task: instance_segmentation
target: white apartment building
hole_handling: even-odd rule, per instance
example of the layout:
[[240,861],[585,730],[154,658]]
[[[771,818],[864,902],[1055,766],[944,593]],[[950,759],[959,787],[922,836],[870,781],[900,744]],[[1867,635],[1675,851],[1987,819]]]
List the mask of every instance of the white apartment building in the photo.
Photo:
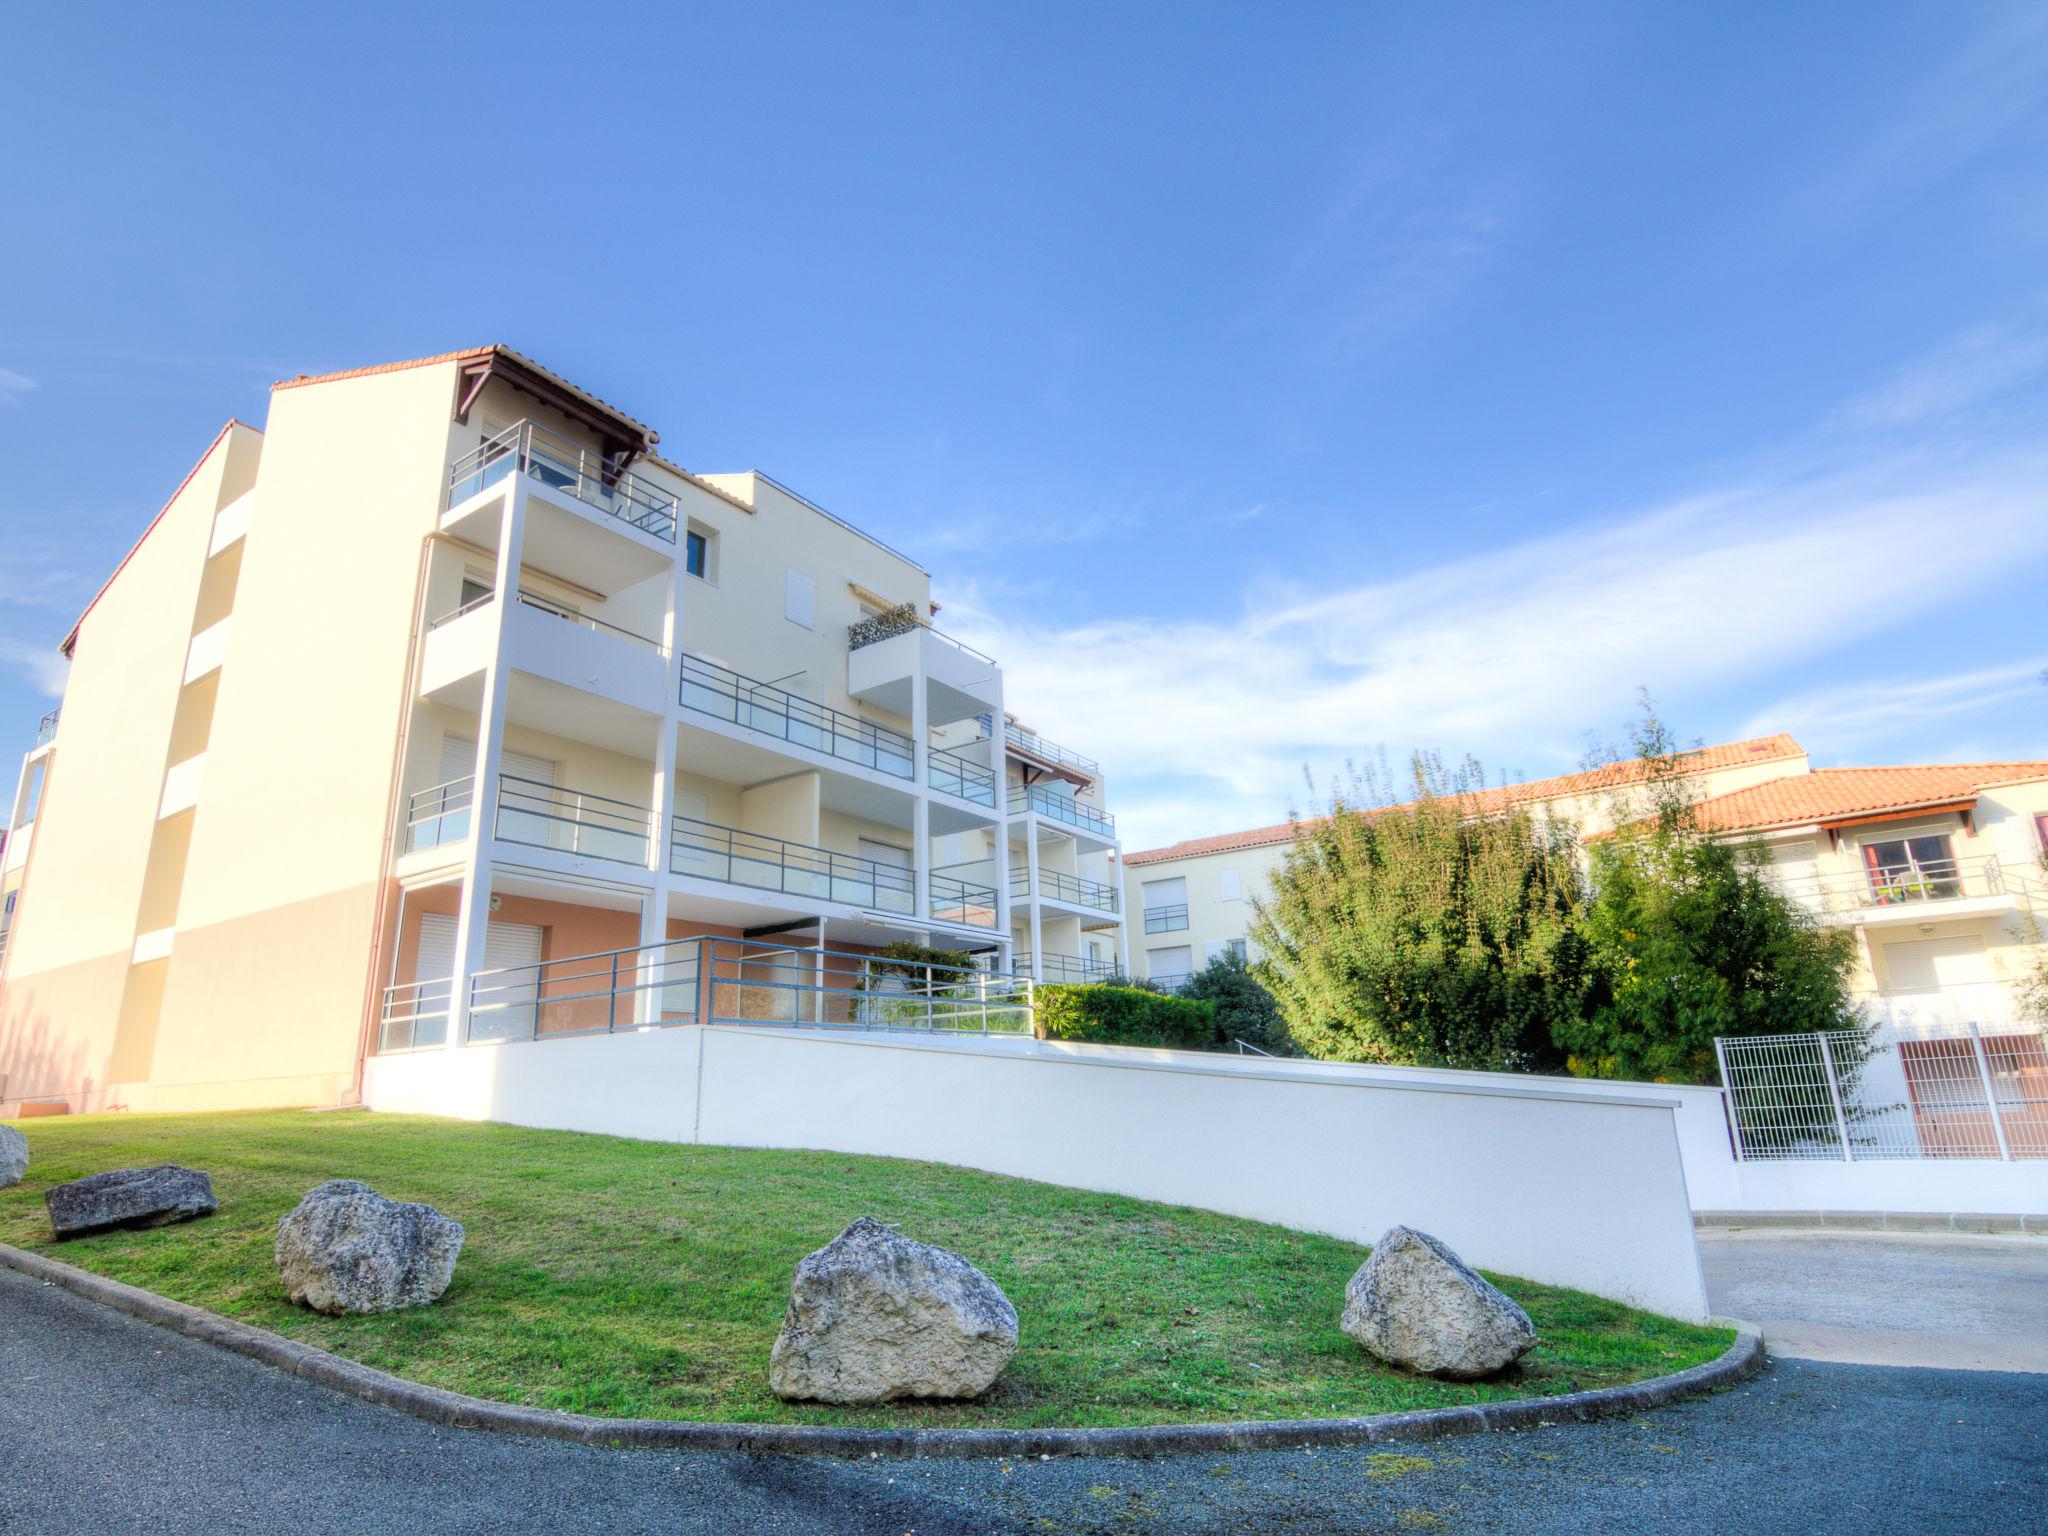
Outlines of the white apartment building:
[[[1858,959],[1852,985],[1868,1016],[1899,1031],[1937,1032],[1971,1025],[1998,1033],[2021,1027],[2016,987],[2048,950],[2048,761],[1814,769],[1794,739],[1781,735],[1701,748],[1678,764],[1704,826],[1719,837],[1763,839],[1782,887],[1824,921],[1855,933]],[[1124,860],[1126,897],[1146,976],[1170,985],[1227,950],[1245,951],[1253,896],[1264,894],[1293,837],[1291,823],[1130,853]],[[1489,789],[1474,797],[1482,810],[1519,805],[1571,820],[1583,837],[1606,833],[1644,770],[1632,761],[1584,773]]]
[[[279,383],[264,426],[226,425],[64,641],[72,664],[63,705],[23,764],[0,857],[0,1113],[349,1102],[368,1053],[706,1022],[1021,1028],[1031,979],[1073,979],[1123,962],[1116,831],[1097,764],[1028,730],[1008,711],[1000,663],[936,629],[925,569],[760,473],[694,475],[657,453],[658,434],[602,399],[500,346]],[[878,963],[875,950],[904,944],[969,953],[969,970]]]

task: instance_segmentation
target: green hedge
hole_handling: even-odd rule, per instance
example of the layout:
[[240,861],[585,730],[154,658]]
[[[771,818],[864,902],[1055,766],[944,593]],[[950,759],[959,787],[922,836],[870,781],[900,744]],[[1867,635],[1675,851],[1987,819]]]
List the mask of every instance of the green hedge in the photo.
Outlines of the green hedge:
[[1169,996],[1136,988],[1108,985],[1040,984],[1036,989],[1036,1034],[1045,1039],[1184,1049],[1213,1049],[1216,1043],[1215,1008],[1213,1002]]

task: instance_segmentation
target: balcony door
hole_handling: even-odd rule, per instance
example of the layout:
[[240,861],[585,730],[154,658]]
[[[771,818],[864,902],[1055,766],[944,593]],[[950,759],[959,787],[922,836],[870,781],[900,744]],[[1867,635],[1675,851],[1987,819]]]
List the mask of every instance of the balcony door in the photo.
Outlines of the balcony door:
[[[474,1001],[478,1011],[471,1022],[470,1039],[522,1038],[532,1035],[535,1015],[533,1001],[538,989],[538,969],[542,956],[544,932],[539,926],[492,920],[487,921],[483,970],[487,973],[510,971],[507,975],[487,975]],[[456,967],[457,918],[451,914],[422,914],[415,970],[421,1013],[447,1009],[452,996],[452,980]]]
[[1880,905],[1953,897],[1961,894],[1959,869],[1953,857],[1950,838],[1942,834],[1863,843],[1862,851],[1873,900]]

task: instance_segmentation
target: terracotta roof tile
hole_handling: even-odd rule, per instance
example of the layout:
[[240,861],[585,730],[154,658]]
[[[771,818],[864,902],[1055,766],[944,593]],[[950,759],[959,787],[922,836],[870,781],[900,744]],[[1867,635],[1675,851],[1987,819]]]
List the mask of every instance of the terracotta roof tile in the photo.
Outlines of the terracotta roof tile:
[[2048,778],[2048,761],[1995,763],[1914,765],[1825,769],[1779,779],[1704,800],[1696,807],[1703,825],[1714,832],[1741,832],[1820,824],[1971,801],[1987,786]]
[[[1639,761],[1629,760],[1591,770],[1481,790],[1473,797],[1483,812],[1617,787],[1642,780],[1647,771]],[[1187,840],[1164,847],[1126,854],[1122,862],[1126,867],[1276,845],[1291,840],[1294,824],[1290,822],[1243,831]],[[1713,745],[1684,754],[1683,773],[1699,773],[1805,756],[1804,750],[1790,734],[1783,734]]]
[[464,363],[499,354],[528,369],[612,417],[631,426],[651,444],[659,441],[659,434],[622,410],[519,352],[500,343],[428,356],[312,375],[298,375],[291,379],[276,382],[272,389],[287,389],[391,373],[452,362]]

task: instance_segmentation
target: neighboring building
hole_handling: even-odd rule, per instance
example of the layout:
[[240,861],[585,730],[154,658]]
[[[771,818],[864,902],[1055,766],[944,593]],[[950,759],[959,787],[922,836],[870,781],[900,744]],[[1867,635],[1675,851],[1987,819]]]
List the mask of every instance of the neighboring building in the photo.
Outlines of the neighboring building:
[[1705,827],[1719,835],[1762,838],[1786,891],[1824,919],[1853,928],[1859,949],[1856,987],[1872,1014],[1905,1031],[1970,1024],[1997,1028],[2018,1023],[2013,985],[2042,957],[2048,892],[2042,861],[2048,853],[2048,762],[2028,762],[1843,768],[1816,771],[1710,797],[1697,807]]
[[[1263,897],[1294,836],[1293,822],[1199,838],[1123,856],[1125,896],[1141,978],[1172,984],[1227,951],[1247,955],[1253,896]],[[1582,772],[1482,790],[1471,798],[1483,811],[1528,805],[1542,814],[1569,819],[1587,836],[1610,828],[1617,795],[1645,777],[1640,763],[1628,761]],[[1684,755],[1678,770],[1698,795],[1716,795],[1807,770],[1806,753],[1789,735],[1780,735],[1701,748]]]
[[490,347],[278,384],[264,429],[228,423],[64,641],[72,663],[62,714],[28,755],[7,824],[0,982],[0,1111],[334,1103],[353,1097],[366,1051],[725,1018],[823,1024],[873,1022],[875,1000],[905,986],[865,957],[900,941],[975,952],[978,970],[959,986],[982,1002],[1010,996],[1009,975],[1061,976],[1123,960],[1113,825],[1096,765],[1025,730],[1006,713],[1000,665],[935,630],[926,571],[761,474],[693,475],[656,455],[654,431],[508,349]]

